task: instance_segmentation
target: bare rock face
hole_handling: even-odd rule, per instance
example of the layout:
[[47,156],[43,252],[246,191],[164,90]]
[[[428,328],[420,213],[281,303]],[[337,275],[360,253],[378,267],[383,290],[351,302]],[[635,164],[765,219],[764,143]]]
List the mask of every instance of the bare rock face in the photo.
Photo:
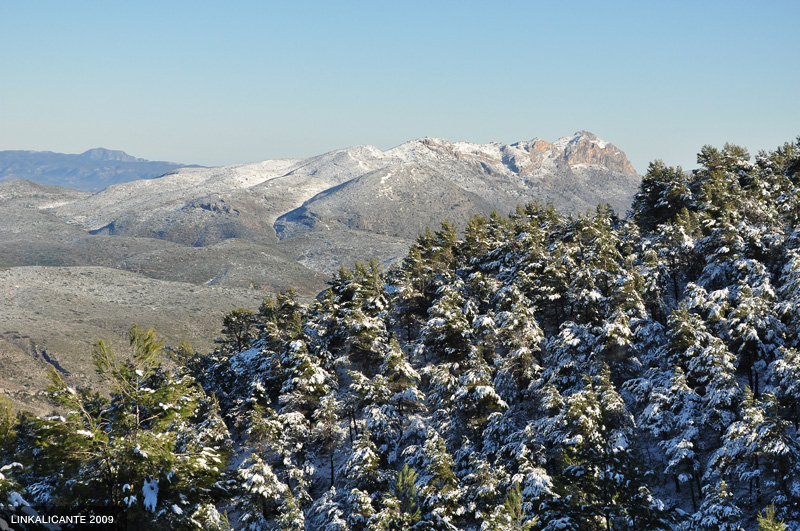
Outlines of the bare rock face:
[[584,164],[601,166],[609,170],[629,175],[636,175],[635,171],[623,152],[611,143],[600,140],[592,133],[582,131],[577,133],[566,145],[563,150],[562,160],[572,166]]
[[542,167],[546,158],[554,153],[555,147],[550,143],[540,139],[535,139],[528,142],[520,142],[503,147],[503,161],[511,170],[521,175],[529,174]]

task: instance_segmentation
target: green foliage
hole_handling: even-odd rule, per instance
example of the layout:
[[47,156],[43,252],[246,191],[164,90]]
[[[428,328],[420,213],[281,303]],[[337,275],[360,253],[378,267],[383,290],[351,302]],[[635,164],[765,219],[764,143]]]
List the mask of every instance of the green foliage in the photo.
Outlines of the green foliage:
[[775,513],[775,509],[774,505],[768,505],[762,514],[760,511],[757,519],[758,523],[758,527],[757,531],[784,531],[786,527],[782,520],[778,520]]
[[296,499],[289,489],[283,503],[280,508],[279,516],[276,520],[277,530],[284,531],[303,531],[305,528],[305,521],[304,514],[298,504]]
[[514,488],[509,490],[502,505],[497,506],[490,515],[487,515],[481,525],[481,531],[530,531],[537,523],[537,518],[529,518],[526,514],[522,506],[519,485],[515,485]]
[[0,456],[5,451],[9,450],[13,444],[15,435],[15,429],[16,419],[11,401],[5,397],[0,396]]
[[[55,486],[57,497],[62,503],[126,507],[130,522],[149,522],[150,529],[169,528],[193,528],[191,514],[210,499],[210,490],[222,472],[227,458],[226,440],[227,432],[213,401],[208,400],[190,376],[173,374],[159,369],[160,358],[163,354],[163,341],[158,339],[153,329],[144,332],[134,325],[129,334],[131,349],[130,359],[119,362],[111,345],[101,341],[96,346],[94,359],[98,374],[110,380],[113,389],[110,400],[87,389],[76,390],[67,386],[55,370],[51,371],[51,393],[67,413],[66,418],[52,418],[41,421],[38,436],[40,450],[50,466],[71,479]],[[149,498],[146,491],[152,488],[154,494]]]
[[270,348],[279,349],[282,345],[299,338],[302,326],[303,310],[298,302],[296,292],[290,288],[288,291],[277,294],[274,298],[270,297],[265,298],[261,305],[257,314],[257,319],[263,326],[262,336],[266,339]]
[[[17,483],[13,477],[14,470],[22,469],[22,465],[18,463],[13,463],[0,467],[0,509],[3,509],[5,505],[16,506],[20,503],[19,500],[21,498],[20,493],[23,489]],[[0,512],[0,516],[2,516],[3,512]]]
[[417,485],[418,475],[414,469],[405,464],[401,472],[397,474],[397,478],[391,491],[385,494],[382,500],[383,508],[380,512],[374,515],[371,521],[370,529],[385,531],[401,531],[408,530],[421,519],[420,498],[419,490]]
[[655,227],[672,219],[683,208],[690,206],[692,196],[689,187],[689,176],[679,167],[667,167],[662,161],[658,160],[650,163],[647,171],[644,176],[639,190],[634,199],[632,210],[634,215],[634,219],[643,231],[652,231]]
[[246,308],[240,308],[231,311],[223,317],[223,328],[221,332],[223,335],[221,342],[227,346],[227,348],[234,352],[239,352],[249,348],[250,342],[255,338],[256,324],[256,315],[254,311]]
[[333,396],[329,395],[322,398],[318,407],[312,416],[313,420],[311,435],[313,441],[320,449],[323,453],[328,455],[330,468],[330,482],[332,488],[335,481],[334,456],[335,452],[341,443],[344,436],[344,431],[339,425],[339,412],[341,409],[341,403]]

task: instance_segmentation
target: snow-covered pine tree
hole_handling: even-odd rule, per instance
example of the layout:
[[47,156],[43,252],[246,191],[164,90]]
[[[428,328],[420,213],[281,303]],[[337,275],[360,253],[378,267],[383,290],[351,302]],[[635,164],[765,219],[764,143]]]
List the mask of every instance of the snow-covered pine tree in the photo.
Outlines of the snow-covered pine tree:
[[282,407],[282,411],[297,411],[310,418],[318,404],[321,397],[330,392],[332,375],[319,364],[319,358],[311,354],[305,340],[297,339],[288,344],[281,356],[281,363],[284,368],[286,376],[280,391],[279,403]]
[[191,517],[200,506],[210,501],[213,488],[227,462],[228,438],[227,428],[214,417],[219,412],[189,375],[159,369],[160,358],[163,354],[163,341],[159,341],[153,328],[144,333],[135,325],[129,333],[132,355],[129,361],[119,362],[110,344],[99,341],[93,356],[98,373],[110,380],[113,389],[110,401],[86,389],[76,390],[67,386],[55,370],[51,371],[53,397],[68,411],[66,419],[57,417],[42,421],[38,436],[43,443],[43,458],[54,460],[55,466],[71,480],[56,485],[56,497],[62,503],[124,507],[131,525],[146,525],[151,529],[198,528]]
[[495,508],[491,513],[485,516],[481,526],[481,531],[530,531],[536,524],[538,520],[534,517],[529,517],[522,507],[519,487],[518,485],[509,490],[503,503]]
[[693,196],[690,186],[690,174],[683,171],[681,167],[667,167],[661,159],[650,163],[634,200],[632,208],[633,218],[643,231],[653,231],[657,226],[672,220],[681,209],[692,206]]
[[251,454],[237,469],[238,478],[241,482],[239,486],[239,493],[235,500],[235,506],[240,522],[246,531],[260,531],[269,529],[271,520],[278,514],[278,509],[288,492],[288,487],[275,474],[269,464],[265,462],[256,454]]
[[800,352],[795,348],[780,348],[777,357],[768,367],[767,376],[769,387],[779,400],[783,410],[783,416],[793,423],[795,434],[800,426]]
[[313,421],[311,432],[311,438],[315,445],[320,449],[322,454],[328,456],[330,475],[330,487],[334,488],[335,479],[334,460],[335,453],[345,436],[345,431],[340,425],[339,411],[341,410],[341,403],[336,399],[334,395],[330,394],[323,397],[320,401],[319,406],[314,412],[312,417]]
[[381,501],[382,509],[371,516],[368,526],[369,531],[405,531],[410,529],[421,520],[422,515],[420,507],[420,492],[417,484],[418,476],[414,469],[405,464],[402,470],[397,475],[391,489],[383,494]]
[[311,516],[309,522],[315,530],[324,531],[350,531],[350,527],[345,519],[345,515],[339,502],[336,489],[332,487],[318,499],[310,510]]
[[798,477],[795,471],[800,455],[800,448],[794,437],[788,432],[789,422],[781,418],[777,399],[771,392],[764,393],[760,399],[756,399],[749,387],[745,387],[741,408],[740,419],[730,424],[719,448],[711,458],[710,467],[718,469],[748,489],[748,498],[757,502],[766,498],[782,506],[794,497],[789,486]]
[[703,488],[703,502],[699,510],[692,516],[690,530],[695,531],[744,531],[743,525],[743,515],[741,509],[736,505],[725,481],[721,480],[715,485],[709,485]]
[[464,286],[463,282],[457,281],[442,286],[437,293],[437,299],[428,311],[429,318],[422,330],[421,335],[425,346],[423,354],[432,356],[434,360],[443,360],[453,362],[457,362],[465,359],[468,353],[472,326],[464,312],[468,301],[461,292]]

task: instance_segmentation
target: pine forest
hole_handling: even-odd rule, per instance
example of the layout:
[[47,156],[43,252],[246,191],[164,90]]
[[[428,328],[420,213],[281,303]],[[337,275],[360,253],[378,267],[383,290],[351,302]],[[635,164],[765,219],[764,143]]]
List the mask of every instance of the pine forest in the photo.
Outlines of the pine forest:
[[[374,260],[339,270],[315,301],[301,301],[291,290],[265,299],[259,308],[233,310],[224,319],[215,352],[195,352],[189,343],[166,346],[155,331],[131,327],[129,346],[98,342],[92,359],[111,392],[67,386],[54,368],[50,377],[54,414],[40,419],[0,401],[0,523],[25,512],[73,514],[106,506],[120,510],[119,528],[150,530],[390,530],[559,531],[658,530],[715,531],[800,529],[800,139],[754,157],[739,146],[702,147],[694,172],[651,162],[627,216],[603,205],[582,215],[565,216],[549,205],[532,202],[507,215],[476,216],[463,228],[446,221],[420,235],[400,266],[386,271]],[[47,529],[34,524],[16,524],[17,529]]]

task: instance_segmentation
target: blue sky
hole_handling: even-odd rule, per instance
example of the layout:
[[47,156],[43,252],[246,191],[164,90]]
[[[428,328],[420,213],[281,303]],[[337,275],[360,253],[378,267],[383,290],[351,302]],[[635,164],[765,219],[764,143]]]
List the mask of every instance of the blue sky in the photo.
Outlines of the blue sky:
[[0,1],[0,149],[29,149],[77,153],[99,145],[149,159],[213,165],[286,157],[302,157],[356,144],[370,144],[386,149],[417,137],[430,136],[477,142],[528,140],[537,137],[552,141],[584,128],[624,149],[640,174],[654,158],[689,169],[702,145],[730,142],[746,146],[752,152],[773,148],[800,135],[799,2],[578,2],[451,2],[447,1],[303,2],[154,2]]

